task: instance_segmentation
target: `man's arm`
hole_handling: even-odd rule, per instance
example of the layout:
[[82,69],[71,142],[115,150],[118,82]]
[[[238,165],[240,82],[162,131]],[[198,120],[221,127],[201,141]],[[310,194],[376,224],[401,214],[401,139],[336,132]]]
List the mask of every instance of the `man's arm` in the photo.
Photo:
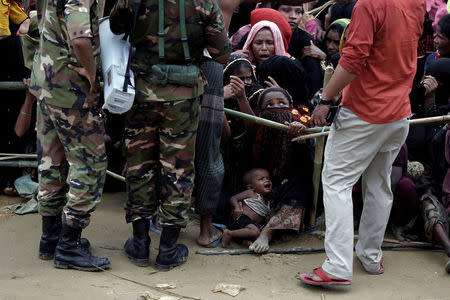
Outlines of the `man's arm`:
[[68,0],[65,7],[65,13],[69,38],[74,48],[75,54],[82,67],[70,65],[68,67],[89,80],[90,86],[90,93],[92,93],[94,89],[96,69],[93,52],[91,39],[93,38],[91,29],[90,10],[92,0]]
[[90,93],[94,92],[95,83],[96,67],[93,52],[91,38],[82,37],[72,40],[73,45],[75,54],[82,67],[78,67],[71,65],[67,66],[71,69],[75,71],[80,75],[85,77],[89,80],[90,86]]

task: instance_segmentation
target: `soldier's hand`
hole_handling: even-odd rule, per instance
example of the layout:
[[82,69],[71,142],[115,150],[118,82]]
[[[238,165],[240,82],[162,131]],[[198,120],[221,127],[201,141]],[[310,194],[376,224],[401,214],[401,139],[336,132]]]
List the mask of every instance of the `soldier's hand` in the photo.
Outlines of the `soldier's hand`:
[[27,35],[29,28],[30,23],[30,19],[28,17],[27,19],[23,21],[20,25],[18,30],[16,34],[17,36],[22,37],[26,35]]
[[90,84],[90,88],[89,92],[91,95],[94,91],[95,85],[95,74],[89,74],[89,72],[85,69],[87,68],[72,66],[74,65],[69,64],[68,67],[70,69],[78,73],[79,75],[84,77],[87,78]]

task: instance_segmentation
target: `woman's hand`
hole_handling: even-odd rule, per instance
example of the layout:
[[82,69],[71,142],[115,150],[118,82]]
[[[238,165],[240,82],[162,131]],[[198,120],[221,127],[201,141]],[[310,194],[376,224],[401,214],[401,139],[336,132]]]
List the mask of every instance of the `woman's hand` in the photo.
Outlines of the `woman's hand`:
[[231,55],[236,54],[234,55],[239,55],[247,59],[248,59],[249,55],[249,51],[247,50],[237,50],[233,52],[232,51]]
[[301,134],[306,128],[304,125],[297,121],[295,121],[290,123],[288,122],[283,123],[288,126],[288,134],[291,136],[297,136]]
[[268,87],[273,88],[281,88],[275,80],[270,76],[268,76],[268,80],[264,81],[264,82]]
[[17,31],[16,35],[20,37],[27,35],[29,28],[30,23],[30,19],[28,18],[21,23]]
[[320,48],[313,44],[312,39],[310,42],[310,46],[307,46],[303,48],[303,57],[308,56],[318,59],[322,61],[326,60],[326,55]]

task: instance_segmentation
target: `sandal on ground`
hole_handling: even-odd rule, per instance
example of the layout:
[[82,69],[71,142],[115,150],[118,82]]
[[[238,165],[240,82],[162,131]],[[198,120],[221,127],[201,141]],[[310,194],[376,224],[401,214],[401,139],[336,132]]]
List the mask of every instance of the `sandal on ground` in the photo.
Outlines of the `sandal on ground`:
[[317,268],[312,271],[316,274],[316,275],[322,279],[322,281],[316,281],[308,277],[307,278],[307,274],[300,274],[298,278],[301,281],[307,284],[312,285],[319,286],[340,285],[351,285],[353,281],[352,280],[338,279],[340,280],[330,278],[323,272],[321,268]]
[[449,273],[450,273],[450,260],[446,263],[445,268],[446,272]]

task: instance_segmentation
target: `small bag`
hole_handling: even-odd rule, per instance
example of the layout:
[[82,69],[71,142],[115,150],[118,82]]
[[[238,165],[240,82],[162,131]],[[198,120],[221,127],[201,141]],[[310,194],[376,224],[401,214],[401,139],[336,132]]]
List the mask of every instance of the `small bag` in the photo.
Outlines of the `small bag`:
[[199,72],[199,68],[194,65],[174,65],[158,64],[152,66],[152,82],[154,85],[163,86],[170,84],[185,86],[190,87],[196,87],[198,84]]

